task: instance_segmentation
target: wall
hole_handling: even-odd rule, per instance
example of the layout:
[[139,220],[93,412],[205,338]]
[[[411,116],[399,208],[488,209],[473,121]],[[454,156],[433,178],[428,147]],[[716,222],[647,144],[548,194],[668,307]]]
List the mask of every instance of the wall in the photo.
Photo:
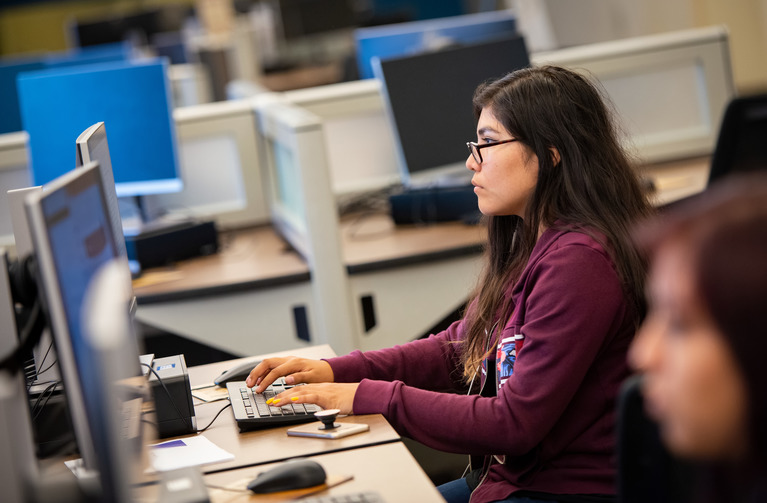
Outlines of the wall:
[[[737,90],[741,94],[767,90],[767,0],[738,0],[734,2],[725,0],[506,0],[506,5],[517,9],[523,16],[531,18],[538,32],[530,34],[534,42],[544,49],[547,43],[558,46],[586,43],[714,25],[724,24],[729,28],[733,71]],[[550,30],[552,39],[547,40],[546,30]],[[542,35],[544,40],[534,40]]]
[[70,47],[66,31],[66,25],[74,17],[106,16],[132,12],[147,7],[171,4],[192,4],[194,0],[81,0],[77,1],[31,2],[0,9],[0,56],[33,52],[63,50]]

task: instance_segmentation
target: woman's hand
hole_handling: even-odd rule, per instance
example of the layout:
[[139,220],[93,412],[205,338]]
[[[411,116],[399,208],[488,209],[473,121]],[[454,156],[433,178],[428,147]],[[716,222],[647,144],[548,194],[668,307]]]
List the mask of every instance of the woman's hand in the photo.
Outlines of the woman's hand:
[[286,384],[310,383],[333,382],[334,378],[333,372],[330,366],[326,361],[292,357],[268,358],[260,362],[251,372],[246,380],[246,385],[251,388],[255,386],[255,392],[261,393],[279,377],[285,377]]
[[339,409],[341,414],[352,414],[354,398],[359,383],[323,383],[319,384],[311,384],[296,386],[282,393],[267,401],[268,405],[279,406],[291,403],[295,403],[300,404],[304,403],[315,404],[324,409]]

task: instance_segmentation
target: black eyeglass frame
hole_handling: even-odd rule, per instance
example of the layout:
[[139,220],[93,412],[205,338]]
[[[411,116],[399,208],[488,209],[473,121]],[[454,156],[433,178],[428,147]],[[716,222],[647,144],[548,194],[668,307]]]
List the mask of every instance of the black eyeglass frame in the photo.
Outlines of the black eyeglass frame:
[[515,138],[513,139],[502,140],[498,141],[484,144],[480,144],[476,142],[465,142],[471,154],[474,159],[478,164],[482,164],[483,161],[481,153],[481,149],[508,143],[519,141],[519,140]]

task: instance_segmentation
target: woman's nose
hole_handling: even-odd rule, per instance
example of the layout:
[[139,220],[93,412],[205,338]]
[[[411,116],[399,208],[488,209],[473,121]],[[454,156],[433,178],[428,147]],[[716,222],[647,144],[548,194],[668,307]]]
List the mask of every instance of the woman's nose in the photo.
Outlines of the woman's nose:
[[478,171],[480,167],[481,166],[477,163],[472,154],[470,154],[467,159],[465,164],[466,164],[467,169],[468,169],[472,171]]

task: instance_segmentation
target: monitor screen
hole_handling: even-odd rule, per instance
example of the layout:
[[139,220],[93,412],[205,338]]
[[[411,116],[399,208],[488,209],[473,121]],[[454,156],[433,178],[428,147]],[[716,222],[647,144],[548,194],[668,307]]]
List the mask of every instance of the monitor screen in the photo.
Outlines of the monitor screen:
[[115,185],[105,123],[99,122],[84,130],[76,139],[76,166],[81,167],[93,161],[98,162],[101,175],[108,214],[114,234],[117,255],[121,257],[127,257],[127,254]]
[[172,114],[169,82],[167,76],[167,63],[163,60],[151,60],[139,63],[121,62],[27,73],[19,76],[18,85],[22,122],[29,135],[29,145],[31,172],[35,184],[45,184],[72,168],[72,143],[85,129],[98,122],[104,122],[110,131],[109,144],[117,196],[132,196],[180,191],[182,187],[178,169],[175,127]]
[[[88,287],[97,270],[117,257],[113,231],[106,207],[98,164],[93,162],[80,169],[70,171],[45,186],[43,191],[30,195],[25,202],[29,226],[32,235],[38,270],[38,286],[51,330],[76,439],[85,466],[91,470],[98,467],[93,438],[93,431],[85,412],[98,406],[93,397],[83,391],[82,376],[95,376],[99,370],[85,342],[81,311]],[[135,375],[140,375],[138,359],[133,360]]]
[[132,45],[124,43],[101,46],[95,46],[91,48],[59,53],[48,53],[22,58],[10,58],[0,60],[0,134],[4,133],[22,131],[22,125],[18,101],[17,78],[21,73],[52,68],[126,60],[130,59],[132,52]]
[[89,283],[81,310],[82,329],[81,352],[88,355],[92,366],[77,366],[79,383],[86,398],[86,415],[94,443],[101,489],[100,500],[118,503],[137,501],[133,492],[148,459],[143,451],[144,443],[141,420],[144,405],[145,379],[139,377],[138,368],[139,355],[130,309],[133,296],[130,277],[123,260],[114,260],[106,263],[98,269]]
[[473,112],[472,97],[477,86],[487,80],[501,77],[512,71],[529,66],[528,54],[522,36],[515,37],[404,58],[387,60],[374,60],[375,75],[381,80],[387,111],[394,131],[404,183],[413,186],[444,184],[455,185],[469,183],[470,173],[465,167],[465,161],[469,154],[465,145],[467,141],[474,141],[476,137],[476,120]]
[[383,60],[417,54],[460,44],[470,44],[517,34],[515,16],[509,11],[496,11],[491,12],[420,21],[356,29],[354,34],[359,75],[362,79],[374,77],[371,59],[376,56]]
[[41,58],[18,59],[6,60],[0,60],[0,134],[21,131],[22,127],[21,117],[19,109],[17,87],[16,83],[18,75],[25,72],[36,71],[46,68]]
[[279,6],[279,12],[284,38],[291,39],[319,33],[348,28],[355,25],[356,18],[352,0],[278,0]]

